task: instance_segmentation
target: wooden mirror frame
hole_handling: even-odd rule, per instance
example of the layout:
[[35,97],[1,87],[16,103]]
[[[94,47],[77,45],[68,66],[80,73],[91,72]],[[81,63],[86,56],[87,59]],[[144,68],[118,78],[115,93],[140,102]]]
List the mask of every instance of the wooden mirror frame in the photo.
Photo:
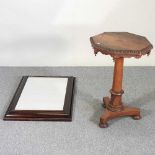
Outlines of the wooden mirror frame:
[[[4,117],[3,120],[8,120],[25,121],[71,121],[72,119],[72,109],[73,93],[75,77],[69,76],[23,76],[15,93],[9,107],[8,108]],[[66,91],[63,110],[15,110],[15,108],[17,104],[21,94],[27,81],[27,79],[30,77],[42,77],[61,78],[68,78],[67,86]]]

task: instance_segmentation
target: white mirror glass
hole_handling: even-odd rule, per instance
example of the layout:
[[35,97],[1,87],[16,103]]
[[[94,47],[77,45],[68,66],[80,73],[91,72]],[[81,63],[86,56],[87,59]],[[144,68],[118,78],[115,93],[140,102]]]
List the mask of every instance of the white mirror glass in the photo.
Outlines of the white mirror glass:
[[27,81],[22,92],[17,104],[15,108],[15,110],[63,110],[65,97],[68,79],[69,78],[64,78],[46,77],[29,77],[27,80]]

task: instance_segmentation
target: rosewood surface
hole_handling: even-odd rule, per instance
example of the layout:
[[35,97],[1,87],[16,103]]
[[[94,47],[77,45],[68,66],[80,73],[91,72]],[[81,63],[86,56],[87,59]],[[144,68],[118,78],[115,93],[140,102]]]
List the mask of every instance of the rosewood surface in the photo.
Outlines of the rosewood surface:
[[109,55],[112,56],[115,64],[114,67],[113,81],[112,88],[110,91],[111,95],[111,97],[103,97],[103,106],[105,109],[104,113],[101,115],[100,120],[99,127],[104,128],[108,127],[108,121],[111,119],[122,116],[131,116],[132,118],[137,120],[141,118],[140,112],[140,108],[130,107],[124,106],[123,102],[122,101],[122,95],[124,92],[122,88],[123,72],[123,68],[124,58],[128,58],[132,57],[139,58],[143,55],[147,54],[148,56],[150,53],[152,48],[153,48],[152,44],[148,41],[146,37],[126,32],[105,32],[98,35],[91,37],[90,38],[91,43],[94,50],[95,56],[99,51],[103,54]]

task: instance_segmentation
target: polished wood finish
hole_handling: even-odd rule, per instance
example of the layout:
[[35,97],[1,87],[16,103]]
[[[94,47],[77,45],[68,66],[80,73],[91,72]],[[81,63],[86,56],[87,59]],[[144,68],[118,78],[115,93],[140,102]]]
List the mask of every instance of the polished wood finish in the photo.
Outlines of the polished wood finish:
[[[72,116],[73,98],[73,94],[75,77],[61,76],[45,76],[50,78],[54,77],[63,78],[68,78],[67,88],[66,89],[66,93],[65,97],[64,106],[63,110],[25,110],[15,110],[15,108],[16,106],[23,89],[29,76],[23,76],[21,81],[10,104],[3,119],[3,120],[7,120],[26,121],[72,121]],[[44,76],[30,76],[33,77],[46,77]]]
[[125,32],[107,32],[91,37],[90,40],[95,53],[95,56],[99,51],[103,54],[107,54],[113,57],[115,64],[114,69],[113,80],[112,89],[110,90],[111,96],[111,98],[107,97],[103,97],[103,106],[105,109],[104,113],[101,115],[100,120],[99,127],[104,128],[108,127],[108,121],[114,118],[124,116],[130,116],[134,119],[137,120],[141,119],[140,110],[139,108],[124,106],[122,102],[122,95],[124,92],[122,88],[123,72],[123,68],[124,58],[135,57],[135,58],[139,58],[143,55],[151,53],[150,52],[153,47],[152,45],[145,37]]
[[94,53],[97,54],[98,52],[102,52],[100,53],[110,55],[113,57],[131,57],[140,58],[142,55],[149,54],[152,48],[153,48],[152,44],[148,41],[146,37],[130,33],[126,32],[106,32],[90,37],[90,40],[92,45],[94,49]]
[[108,109],[107,108],[110,103],[110,98],[108,97],[104,97],[103,100],[104,104],[104,108],[106,108],[104,113],[103,114],[100,118],[100,121],[99,126],[102,128],[108,127],[108,123],[107,122],[111,119],[118,117],[125,116],[130,116],[134,119],[137,120],[141,119],[140,110],[139,108],[130,107],[124,106],[122,110],[113,112],[114,111],[112,111]]
[[122,87],[123,71],[123,66],[124,58],[118,58],[114,60],[115,62],[114,70],[113,81],[112,90],[110,91],[111,93],[111,101],[108,107],[109,110],[114,111],[118,111],[122,109],[122,104],[121,97],[123,92]]
[[113,61],[115,61],[114,71],[113,82],[112,88],[110,92],[111,92],[111,98],[107,97],[104,97],[103,100],[103,106],[106,110],[105,111],[101,117],[99,126],[102,128],[108,127],[108,123],[107,122],[111,119],[122,116],[131,116],[135,119],[137,119],[137,120],[141,118],[140,111],[141,110],[137,108],[124,106],[122,102],[122,94],[125,92],[122,89],[123,70],[123,65],[124,59],[123,57],[121,58],[117,58]]

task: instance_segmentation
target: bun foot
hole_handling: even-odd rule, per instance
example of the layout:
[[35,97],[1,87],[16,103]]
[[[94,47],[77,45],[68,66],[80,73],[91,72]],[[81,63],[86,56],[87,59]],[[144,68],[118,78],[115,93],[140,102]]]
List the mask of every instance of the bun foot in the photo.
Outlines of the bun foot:
[[139,115],[131,117],[135,120],[140,120],[141,118],[141,116]]
[[108,123],[99,123],[99,127],[102,128],[107,128],[108,127]]

